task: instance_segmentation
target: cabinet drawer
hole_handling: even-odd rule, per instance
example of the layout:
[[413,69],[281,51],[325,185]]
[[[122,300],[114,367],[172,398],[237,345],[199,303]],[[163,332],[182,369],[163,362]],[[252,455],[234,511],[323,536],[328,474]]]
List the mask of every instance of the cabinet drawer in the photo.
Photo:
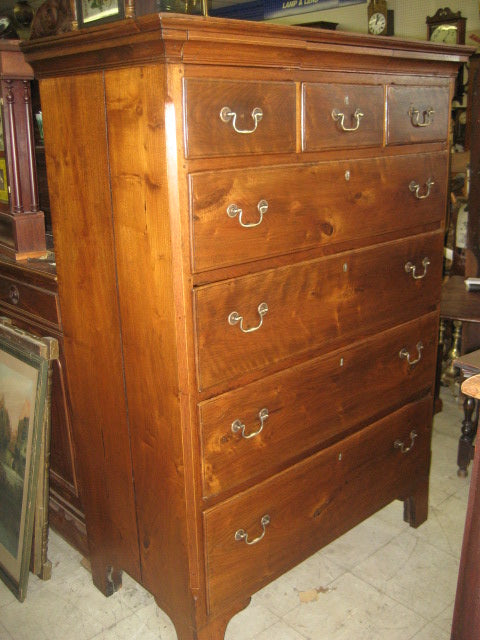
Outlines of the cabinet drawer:
[[381,334],[328,357],[318,358],[200,404],[199,409],[203,455],[203,492],[205,497],[215,495],[278,469],[288,461],[369,422],[376,416],[384,414],[392,407],[397,407],[424,391],[429,391],[434,381],[437,351],[438,317],[435,313]]
[[60,317],[58,305],[58,298],[56,294],[51,292],[28,285],[16,280],[0,276],[0,302],[7,305],[17,313],[24,313],[31,317],[38,319],[41,322],[50,324],[57,327],[60,325]]
[[445,215],[447,154],[442,152],[435,154],[422,154],[336,162],[324,162],[312,165],[202,173],[190,175],[191,218],[193,229],[193,271],[236,264],[283,253],[383,234],[387,232],[411,229],[423,224],[442,221]]
[[[241,598],[251,594],[295,564],[334,539],[394,499],[407,497],[414,492],[420,480],[427,481],[430,455],[430,427],[432,400],[430,396],[421,401],[410,405],[258,485],[206,511],[204,517],[209,605],[211,611],[217,610],[232,597]],[[417,434],[412,448],[405,454],[393,444],[398,440],[410,446],[412,430]],[[247,534],[249,542],[265,533],[258,543],[249,545],[236,533],[242,530]],[[260,524],[266,515],[270,524]]]
[[312,151],[333,148],[344,148],[364,146],[381,146],[383,142],[384,120],[384,88],[379,85],[304,83],[302,87],[303,137],[302,147],[304,151]]
[[249,82],[190,78],[185,80],[184,86],[185,100],[185,140],[186,154],[189,158],[253,154],[294,152],[296,138],[295,117],[296,91],[294,82]]
[[[293,355],[316,349],[326,353],[333,348],[418,317],[436,308],[439,302],[442,267],[443,233],[437,232],[338,255],[262,272],[199,288],[195,292],[197,343],[197,363],[200,389],[205,389],[215,384],[261,368]],[[428,262],[425,272],[423,264]]]
[[419,142],[442,141],[447,140],[448,134],[449,112],[449,87],[411,87],[389,86],[387,92],[388,113],[387,144],[401,144]]

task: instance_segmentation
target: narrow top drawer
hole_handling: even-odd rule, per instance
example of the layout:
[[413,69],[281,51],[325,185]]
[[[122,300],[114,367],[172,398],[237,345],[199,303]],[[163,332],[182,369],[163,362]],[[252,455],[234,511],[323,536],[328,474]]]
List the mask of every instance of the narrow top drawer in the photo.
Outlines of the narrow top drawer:
[[388,115],[387,138],[387,144],[403,144],[421,142],[444,141],[448,136],[449,110],[449,90],[447,86],[442,87],[400,86],[389,86],[387,92],[387,109]]
[[381,146],[383,142],[384,120],[384,86],[376,85],[318,83],[304,83],[302,90],[303,128],[302,137],[303,141],[302,145],[303,151],[311,151],[335,148],[344,148],[364,146]]
[[188,78],[184,82],[185,126],[185,153],[189,158],[271,153],[294,152],[296,148],[295,117],[296,91],[294,82],[271,82],[267,81],[255,82],[201,79]]

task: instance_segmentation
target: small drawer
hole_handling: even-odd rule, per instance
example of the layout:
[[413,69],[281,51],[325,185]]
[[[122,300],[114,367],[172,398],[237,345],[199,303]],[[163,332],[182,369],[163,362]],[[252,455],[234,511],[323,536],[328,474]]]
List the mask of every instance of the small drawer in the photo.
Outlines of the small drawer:
[[295,152],[296,147],[295,109],[296,101],[296,91],[294,82],[256,82],[198,79],[189,78],[184,81],[185,119],[185,140],[186,156],[190,158],[252,154],[279,153]]
[[204,517],[208,596],[208,605],[211,612],[219,610],[232,598],[242,600],[323,546],[327,544],[396,498],[404,499],[416,494],[420,485],[422,491],[428,484],[432,398],[428,396],[422,400],[406,407],[258,485],[206,511]]
[[292,356],[315,350],[323,353],[428,313],[438,307],[442,268],[443,232],[435,232],[329,257],[262,272],[198,288],[194,293],[196,312],[196,335],[198,379],[201,390],[273,364]]
[[334,148],[344,148],[364,146],[379,146],[383,145],[384,119],[384,91],[383,86],[379,85],[304,83],[302,87],[302,108],[303,116],[302,147],[304,151],[313,151]]
[[449,90],[447,86],[442,87],[400,86],[389,86],[387,92],[387,110],[388,114],[387,137],[387,144],[393,145],[423,142],[446,141],[448,137],[449,109]]
[[376,415],[384,415],[390,407],[398,407],[422,392],[430,391],[435,375],[437,348],[438,314],[434,313],[376,336],[330,356],[319,358],[216,397],[199,405],[200,427],[203,457],[203,496],[209,497],[234,488],[243,483],[255,481],[260,474],[267,475],[303,454],[367,424]]
[[60,317],[57,294],[28,285],[16,280],[0,276],[0,302],[9,306],[17,313],[23,313],[42,322],[46,322],[58,328],[60,324]]
[[302,167],[293,166],[198,173],[190,176],[191,223],[193,230],[192,262],[194,271],[232,265],[318,246],[323,246],[360,238],[368,238],[394,231],[413,229],[421,225],[443,221],[446,204],[447,152],[356,160],[324,162]]

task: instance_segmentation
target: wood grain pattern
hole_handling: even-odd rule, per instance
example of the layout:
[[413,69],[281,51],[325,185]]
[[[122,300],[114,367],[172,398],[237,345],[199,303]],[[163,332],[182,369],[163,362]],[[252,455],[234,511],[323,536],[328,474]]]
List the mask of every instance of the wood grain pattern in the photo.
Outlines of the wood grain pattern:
[[[193,234],[193,270],[198,271],[240,263],[297,250],[380,236],[387,231],[403,231],[405,235],[422,225],[434,222],[443,223],[446,205],[446,153],[353,160],[310,164],[302,167],[291,165],[274,168],[262,168],[197,173],[190,176],[191,211]],[[258,205],[264,199],[269,205],[258,226],[245,228],[240,225],[238,213],[233,219],[227,215],[227,208],[233,204],[242,209],[242,223],[255,224],[261,219]],[[426,194],[425,182],[430,179],[435,181],[428,198],[418,199],[408,187],[415,180],[421,187],[421,196]]]
[[[46,81],[41,87],[42,104],[46,105],[44,123],[48,175],[56,178],[49,181],[53,226],[57,256],[59,289],[65,338],[65,348],[72,394],[73,429],[81,467],[81,494],[84,501],[93,577],[95,582],[104,593],[111,593],[118,585],[118,568],[122,568],[139,581],[140,575],[127,414],[124,396],[124,382],[114,261],[114,244],[108,183],[108,165],[105,122],[98,114],[104,113],[104,90],[102,73]],[[72,123],[76,123],[75,136],[70,136]],[[64,195],[68,189],[71,193],[67,202]],[[94,139],[95,153],[91,153]]]
[[[212,611],[222,607],[229,599],[255,591],[281,573],[335,538],[393,499],[406,496],[414,490],[419,481],[428,482],[430,443],[431,397],[406,407],[375,424],[266,481],[205,512],[207,568],[209,579],[209,606]],[[250,540],[262,534],[261,519],[267,513],[272,521],[266,528],[265,538],[253,547],[235,539],[235,531],[242,529],[249,533]],[[408,454],[403,455],[394,446],[395,440],[410,441],[409,433],[414,429],[418,434],[415,445]]]
[[[212,496],[268,474],[304,453],[336,440],[353,429],[361,428],[371,420],[423,393],[430,392],[436,363],[436,329],[438,322],[436,314],[431,314],[323,358],[319,358],[219,396],[200,404],[199,409],[203,452],[204,496]],[[248,440],[232,432],[231,424],[239,418],[245,426],[245,433],[250,434],[260,428],[258,412],[267,407],[269,416],[260,435]],[[423,343],[420,362],[412,367],[398,355],[404,347],[409,351],[412,361],[418,357],[417,342]]]
[[[435,309],[439,303],[439,291],[441,282],[443,233],[433,233],[340,255],[259,273],[229,281],[202,287],[195,291],[197,323],[197,360],[199,389],[203,390],[251,371],[258,371],[272,362],[277,362],[294,354],[320,351],[324,353],[351,341],[409,320]],[[227,320],[234,310],[242,316],[244,328],[254,328],[261,322],[257,307],[264,302],[269,306],[260,329],[248,334],[242,333],[239,324],[232,326]],[[427,256],[431,261],[426,278],[415,281],[405,270],[405,264],[412,261],[422,273],[421,262]]]
[[[295,151],[296,129],[295,110],[295,100],[296,92],[294,83],[256,82],[231,82],[226,80],[198,79],[189,78],[185,80],[184,90],[185,112],[185,140],[186,156],[190,158],[203,157],[269,153]],[[228,107],[230,112],[236,114],[235,123],[233,118],[228,122],[221,121],[220,112],[224,107]],[[251,115],[255,108],[261,108],[263,115],[257,123]],[[252,131],[252,133],[239,133],[234,130],[234,124],[239,131]]]
[[[306,151],[319,150],[334,148],[356,148],[364,146],[381,146],[383,142],[383,129],[385,106],[383,86],[379,85],[304,83],[302,87],[302,118],[304,123],[302,148]],[[342,128],[341,119],[334,119],[331,114],[335,111],[344,115],[343,127],[354,130],[346,131]],[[357,111],[363,115],[354,117]]]
[[[414,87],[389,86],[387,94],[388,112],[387,139],[389,144],[400,144],[411,143],[419,141],[423,142],[446,139],[448,135],[449,111],[449,86],[429,87],[418,86]],[[431,117],[432,122],[427,126],[416,126],[412,124],[417,122],[421,125],[428,123],[430,119],[425,113],[431,108],[435,111]],[[418,110],[418,115],[413,116],[409,113],[411,108]]]

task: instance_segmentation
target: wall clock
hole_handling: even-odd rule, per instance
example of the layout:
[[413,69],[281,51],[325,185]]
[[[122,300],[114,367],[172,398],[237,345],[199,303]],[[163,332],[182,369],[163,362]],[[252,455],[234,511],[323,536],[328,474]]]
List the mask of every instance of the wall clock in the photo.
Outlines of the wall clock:
[[460,11],[454,13],[448,8],[444,8],[438,10],[434,16],[426,18],[427,28],[427,39],[434,42],[449,44],[465,44],[465,32],[466,18],[463,18]]
[[393,35],[393,10],[391,11],[387,9],[387,4],[386,0],[370,0],[367,11],[368,15],[368,25],[367,23],[368,33],[374,35]]

